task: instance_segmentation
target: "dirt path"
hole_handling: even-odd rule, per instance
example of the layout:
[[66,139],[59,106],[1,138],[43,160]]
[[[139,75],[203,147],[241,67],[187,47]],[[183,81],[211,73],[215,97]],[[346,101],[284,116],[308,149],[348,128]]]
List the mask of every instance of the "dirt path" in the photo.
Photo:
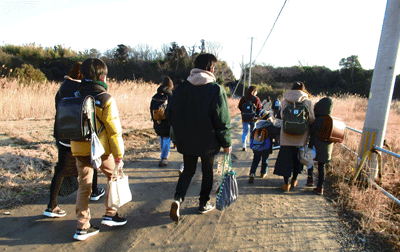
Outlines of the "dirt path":
[[[169,219],[170,205],[172,201],[178,176],[178,169],[182,162],[182,156],[173,149],[170,155],[168,168],[158,168],[159,151],[154,151],[140,161],[126,164],[125,172],[130,178],[133,200],[118,210],[120,214],[128,219],[128,223],[121,227],[107,227],[100,224],[104,210],[104,197],[97,202],[91,202],[92,224],[101,228],[100,233],[82,242],[74,241],[73,236],[76,227],[75,206],[76,193],[65,198],[59,197],[59,203],[68,213],[66,217],[58,219],[52,219],[41,216],[47,204],[48,195],[31,204],[13,209],[8,216],[1,212],[0,227],[0,251],[153,251],[358,251],[354,242],[342,226],[337,213],[329,201],[305,188],[306,174],[299,174],[299,186],[288,193],[283,193],[280,188],[283,179],[272,174],[277,152],[274,152],[270,159],[267,179],[261,179],[257,177],[254,184],[248,184],[248,174],[252,158],[252,151],[242,152],[240,143],[241,133],[240,122],[236,117],[233,121],[233,168],[238,173],[239,199],[230,207],[223,211],[215,210],[202,216],[197,213],[201,171],[198,171],[193,179],[181,211],[182,220],[177,224]],[[99,185],[105,186],[105,175],[99,175]],[[215,201],[216,195],[212,195],[212,201]]]

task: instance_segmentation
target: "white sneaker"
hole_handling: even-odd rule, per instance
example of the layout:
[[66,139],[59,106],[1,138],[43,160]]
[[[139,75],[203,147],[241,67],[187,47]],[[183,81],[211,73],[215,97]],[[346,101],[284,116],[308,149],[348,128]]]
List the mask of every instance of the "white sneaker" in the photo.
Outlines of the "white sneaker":
[[82,241],[87,239],[90,236],[96,235],[100,231],[99,228],[91,225],[88,229],[77,229],[75,234],[74,235],[74,239]]
[[180,202],[177,200],[176,200],[171,204],[170,217],[170,218],[174,221],[178,222],[179,221],[180,213]]

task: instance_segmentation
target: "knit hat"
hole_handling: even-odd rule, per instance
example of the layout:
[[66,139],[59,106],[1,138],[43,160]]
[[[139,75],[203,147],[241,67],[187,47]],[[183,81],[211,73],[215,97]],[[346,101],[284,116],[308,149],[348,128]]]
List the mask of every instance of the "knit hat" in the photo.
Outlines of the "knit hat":
[[163,83],[162,84],[163,86],[167,86],[168,87],[172,90],[174,87],[174,85],[170,77],[166,76],[164,79]]

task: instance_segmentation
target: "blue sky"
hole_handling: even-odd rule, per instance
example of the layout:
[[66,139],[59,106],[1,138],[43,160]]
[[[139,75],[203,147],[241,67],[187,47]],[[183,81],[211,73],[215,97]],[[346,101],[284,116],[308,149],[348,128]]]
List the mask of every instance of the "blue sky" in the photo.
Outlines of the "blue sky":
[[[240,71],[239,65],[242,61],[249,62],[251,40],[253,36],[253,59],[259,64],[264,64],[280,67],[298,65],[325,66],[333,70],[338,69],[340,59],[357,54],[363,69],[374,69],[387,0],[366,1],[360,0],[288,0],[269,39],[265,40],[285,0],[258,0],[236,1],[219,0],[209,1],[192,1],[182,0],[170,1],[148,0],[144,1],[74,0],[0,0],[0,43],[18,45],[33,43],[46,47],[60,44],[75,50],[82,50],[96,48],[102,52],[115,48],[119,43],[134,47],[140,44],[150,45],[154,49],[161,50],[161,46],[173,42],[187,46],[200,45],[200,39],[220,43],[222,47],[219,57],[227,62],[237,76]],[[400,67],[397,63],[396,74],[400,74]],[[265,47],[261,49],[266,40]]]

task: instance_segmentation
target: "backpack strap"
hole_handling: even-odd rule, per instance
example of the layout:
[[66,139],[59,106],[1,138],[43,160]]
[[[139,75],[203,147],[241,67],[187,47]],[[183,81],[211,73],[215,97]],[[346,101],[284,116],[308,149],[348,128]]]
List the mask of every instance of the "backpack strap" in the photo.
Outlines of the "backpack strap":
[[[101,93],[97,94],[94,97],[95,98],[95,101],[96,101],[96,99],[100,102],[100,105],[102,105],[105,104],[105,101],[109,100],[109,99],[112,96],[108,93],[107,92],[101,92]],[[101,126],[100,127],[99,129],[98,132],[96,132],[98,136],[102,131],[105,128],[104,123],[100,120],[100,118],[97,116],[97,114],[96,114],[96,119],[99,121]],[[97,99],[100,95],[104,95],[101,100],[100,99]],[[104,108],[102,106],[99,106],[100,108]],[[96,105],[96,102],[95,102],[95,105]],[[105,96],[104,94],[106,94]]]

